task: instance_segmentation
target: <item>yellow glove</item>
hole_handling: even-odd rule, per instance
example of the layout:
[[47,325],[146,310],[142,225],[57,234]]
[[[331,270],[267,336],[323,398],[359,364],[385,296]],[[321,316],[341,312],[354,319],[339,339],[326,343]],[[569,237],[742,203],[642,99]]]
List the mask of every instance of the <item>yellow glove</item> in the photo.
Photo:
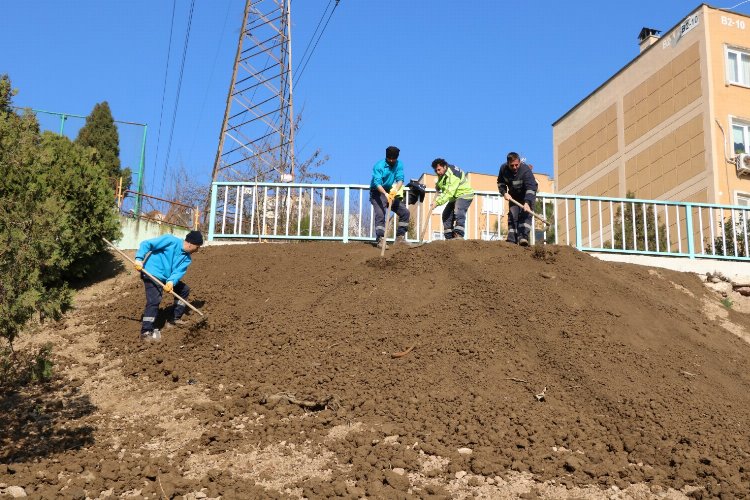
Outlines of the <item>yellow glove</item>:
[[135,270],[138,272],[142,271],[143,269],[143,263],[140,261],[135,261],[134,266]]
[[167,281],[169,282],[166,282],[164,288],[163,287],[164,292],[169,293],[171,293],[173,290],[173,284],[171,281]]
[[387,196],[387,200],[390,205],[396,197],[398,193],[398,190],[394,187],[392,187],[392,188],[386,196]]

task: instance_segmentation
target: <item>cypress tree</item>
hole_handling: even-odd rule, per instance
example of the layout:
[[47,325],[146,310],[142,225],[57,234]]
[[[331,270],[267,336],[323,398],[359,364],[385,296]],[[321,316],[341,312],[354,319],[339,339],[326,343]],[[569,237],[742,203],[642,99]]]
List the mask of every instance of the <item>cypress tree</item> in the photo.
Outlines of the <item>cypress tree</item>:
[[129,168],[121,169],[119,141],[119,134],[113,118],[107,101],[95,105],[92,111],[86,119],[85,125],[80,129],[75,142],[81,146],[95,148],[98,154],[96,159],[103,165],[106,177],[113,180],[123,176],[123,189],[129,189],[131,181],[131,172]]

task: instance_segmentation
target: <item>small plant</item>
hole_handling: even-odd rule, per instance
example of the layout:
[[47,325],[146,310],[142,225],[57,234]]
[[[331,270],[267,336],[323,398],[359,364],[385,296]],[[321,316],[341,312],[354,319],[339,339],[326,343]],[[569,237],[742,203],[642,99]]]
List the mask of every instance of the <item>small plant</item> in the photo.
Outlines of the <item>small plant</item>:
[[0,349],[0,389],[33,383],[46,383],[53,379],[53,363],[51,359],[52,344],[47,344],[41,347],[36,351],[23,351],[13,350],[10,344]]
[[48,343],[39,349],[39,350],[33,357],[29,369],[29,378],[32,383],[46,382],[52,379],[53,373],[53,363],[51,360],[52,344]]
[[732,307],[733,303],[733,302],[731,299],[727,298],[723,298],[721,301],[722,305],[724,305],[728,309]]

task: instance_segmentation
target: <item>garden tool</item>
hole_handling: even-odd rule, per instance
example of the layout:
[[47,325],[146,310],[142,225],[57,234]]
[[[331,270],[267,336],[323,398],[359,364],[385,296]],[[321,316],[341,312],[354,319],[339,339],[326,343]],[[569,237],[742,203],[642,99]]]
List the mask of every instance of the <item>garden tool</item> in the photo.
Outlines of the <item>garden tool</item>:
[[429,222],[429,219],[435,207],[434,203],[432,203],[429,208],[426,215],[422,225],[422,228],[420,232],[419,243],[410,246],[410,248],[417,248],[423,246],[426,242],[424,240]]
[[[542,222],[544,224],[548,226],[551,224],[543,217],[544,216],[539,215],[532,211],[528,212],[535,218]],[[522,209],[524,208],[524,205],[518,202],[514,199],[511,197],[509,197],[509,201]]]

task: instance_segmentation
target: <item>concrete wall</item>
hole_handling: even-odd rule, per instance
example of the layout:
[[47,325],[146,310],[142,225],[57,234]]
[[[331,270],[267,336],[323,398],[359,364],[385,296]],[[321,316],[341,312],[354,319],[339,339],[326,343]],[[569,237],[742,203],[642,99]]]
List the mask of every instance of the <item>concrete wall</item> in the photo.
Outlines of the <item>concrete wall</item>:
[[160,236],[164,234],[172,234],[181,238],[185,237],[190,230],[180,227],[176,227],[163,222],[161,223],[133,218],[120,215],[120,221],[122,233],[122,238],[114,242],[118,249],[123,250],[133,250],[137,248],[141,241]]

